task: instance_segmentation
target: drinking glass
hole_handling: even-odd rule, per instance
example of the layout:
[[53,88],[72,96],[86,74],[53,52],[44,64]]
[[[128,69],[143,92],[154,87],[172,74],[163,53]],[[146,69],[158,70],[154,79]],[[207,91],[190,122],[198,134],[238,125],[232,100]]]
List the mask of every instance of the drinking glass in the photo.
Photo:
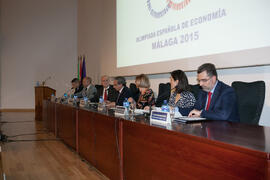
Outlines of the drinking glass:
[[171,121],[173,121],[175,114],[175,108],[176,107],[172,106],[170,108],[170,113]]

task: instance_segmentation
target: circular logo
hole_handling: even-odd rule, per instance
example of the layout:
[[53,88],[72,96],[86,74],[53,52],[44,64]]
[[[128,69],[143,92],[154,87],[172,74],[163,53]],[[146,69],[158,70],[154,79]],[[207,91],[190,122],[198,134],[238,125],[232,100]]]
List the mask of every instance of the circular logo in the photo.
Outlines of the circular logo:
[[166,5],[163,9],[158,11],[154,9],[152,5],[151,0],[147,0],[147,6],[150,13],[153,17],[158,18],[159,18],[165,15],[168,11],[170,7],[169,8],[169,4]]
[[176,10],[180,10],[186,7],[190,2],[190,0],[182,0],[182,1],[177,3],[172,1],[173,0],[167,0],[167,2],[169,5],[171,9]]
[[164,8],[160,10],[155,10],[152,5],[151,0],[147,0],[147,7],[151,15],[156,18],[160,18],[164,16],[169,10],[170,9],[178,11],[184,8],[189,4],[191,0],[181,0],[181,2],[175,2],[172,0],[166,0],[166,4]]

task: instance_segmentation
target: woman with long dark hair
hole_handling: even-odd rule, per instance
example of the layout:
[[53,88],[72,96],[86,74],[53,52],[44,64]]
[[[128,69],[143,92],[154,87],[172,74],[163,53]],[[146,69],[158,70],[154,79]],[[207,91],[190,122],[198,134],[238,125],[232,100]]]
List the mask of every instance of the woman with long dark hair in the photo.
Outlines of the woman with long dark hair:
[[183,116],[187,116],[189,113],[194,107],[196,101],[194,96],[190,88],[186,74],[181,70],[176,70],[172,72],[171,73],[170,81],[171,87],[171,95],[169,101],[169,106],[174,107],[178,107],[179,111]]

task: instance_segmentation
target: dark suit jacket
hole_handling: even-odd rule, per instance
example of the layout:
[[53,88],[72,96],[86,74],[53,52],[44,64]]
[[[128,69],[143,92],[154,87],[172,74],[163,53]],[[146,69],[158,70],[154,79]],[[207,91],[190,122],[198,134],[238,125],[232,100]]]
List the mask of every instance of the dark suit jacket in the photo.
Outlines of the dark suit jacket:
[[[111,102],[115,102],[118,96],[118,92],[114,89],[112,85],[110,85],[108,91],[108,93],[107,100]],[[103,94],[104,87],[102,86],[99,88],[97,88],[97,93],[95,98],[95,102],[99,102],[99,98],[104,95]]]
[[81,92],[83,90],[83,86],[81,85],[77,88],[75,88],[75,90],[74,94]]
[[128,87],[124,86],[123,90],[122,91],[120,95],[118,92],[118,96],[116,100],[116,105],[121,106],[123,106],[123,101],[124,103],[125,98],[127,98],[131,97],[131,95],[130,91]]
[[237,103],[236,94],[233,88],[220,81],[218,81],[217,85],[213,94],[211,100],[210,106],[208,111],[205,110],[205,106],[207,98],[208,93],[202,90],[198,93],[198,100],[197,100],[195,105],[195,109],[200,110],[202,110],[201,117],[212,120],[226,120],[235,122],[239,122],[239,117]]

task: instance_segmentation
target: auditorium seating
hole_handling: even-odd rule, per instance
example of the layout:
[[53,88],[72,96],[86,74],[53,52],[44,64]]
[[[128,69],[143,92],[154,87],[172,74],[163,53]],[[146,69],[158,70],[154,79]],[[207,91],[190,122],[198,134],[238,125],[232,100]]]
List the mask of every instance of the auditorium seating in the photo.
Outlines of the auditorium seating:
[[198,96],[198,94],[201,88],[199,84],[195,84],[197,85],[190,85],[191,89],[191,91],[194,95],[196,100]]
[[136,83],[130,83],[129,87],[131,94],[132,98],[136,101],[137,101],[139,97],[139,93],[138,89],[135,84]]
[[168,101],[170,97],[171,88],[170,83],[160,83],[159,85],[158,96],[156,101],[156,105],[157,107],[161,107],[163,103],[164,100],[167,100]]
[[235,90],[237,95],[238,105],[239,114],[240,118],[240,122],[245,123],[258,125],[259,121],[263,107],[265,98],[265,82],[263,81],[257,81],[248,83],[246,82],[236,81],[232,83],[232,86]]

